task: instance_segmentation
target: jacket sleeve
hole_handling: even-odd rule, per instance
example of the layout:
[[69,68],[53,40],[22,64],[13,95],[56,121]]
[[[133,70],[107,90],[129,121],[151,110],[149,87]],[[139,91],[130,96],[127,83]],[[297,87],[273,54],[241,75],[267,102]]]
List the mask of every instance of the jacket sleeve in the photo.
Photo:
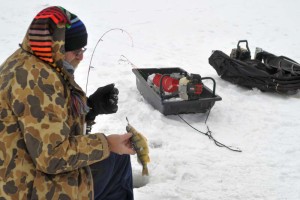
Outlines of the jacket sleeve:
[[37,169],[45,173],[52,174],[62,173],[74,170],[94,163],[102,160],[108,157],[110,152],[106,138],[102,133],[86,135],[74,135],[70,130],[75,130],[80,125],[75,123],[71,127],[68,125],[72,119],[68,107],[68,99],[65,98],[64,92],[64,87],[56,74],[42,69],[37,77],[32,77],[32,72],[28,74],[18,70],[16,71],[17,77],[21,74],[27,75],[27,82],[23,81],[20,86],[18,79],[12,87],[11,100],[11,104],[13,111],[18,116],[18,122],[26,144],[26,147]]

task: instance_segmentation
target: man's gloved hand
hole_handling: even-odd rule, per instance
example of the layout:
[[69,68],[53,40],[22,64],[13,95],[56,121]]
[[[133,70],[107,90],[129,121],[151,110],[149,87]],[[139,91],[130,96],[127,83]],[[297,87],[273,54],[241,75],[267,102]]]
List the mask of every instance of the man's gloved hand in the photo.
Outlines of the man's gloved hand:
[[86,121],[93,121],[97,115],[102,114],[107,114],[116,113],[118,109],[118,104],[117,106],[118,100],[118,96],[119,92],[117,88],[115,88],[113,83],[103,87],[99,87],[93,94],[89,96],[87,100],[87,105],[92,109],[87,113],[86,117]]

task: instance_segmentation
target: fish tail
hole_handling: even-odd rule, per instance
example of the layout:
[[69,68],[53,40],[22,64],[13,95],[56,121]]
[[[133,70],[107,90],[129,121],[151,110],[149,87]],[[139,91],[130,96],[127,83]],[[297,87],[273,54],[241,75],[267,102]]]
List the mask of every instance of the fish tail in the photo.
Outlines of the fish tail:
[[142,175],[145,176],[143,175],[149,176],[149,174],[147,166],[145,166],[147,165],[143,166]]

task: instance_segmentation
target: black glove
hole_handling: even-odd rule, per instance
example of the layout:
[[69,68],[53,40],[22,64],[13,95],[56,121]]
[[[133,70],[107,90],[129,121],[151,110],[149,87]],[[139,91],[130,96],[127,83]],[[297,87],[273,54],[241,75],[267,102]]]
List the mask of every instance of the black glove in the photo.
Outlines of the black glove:
[[93,94],[89,96],[87,100],[87,104],[90,108],[90,110],[87,114],[86,117],[86,121],[93,121],[97,115],[102,114],[107,114],[116,113],[118,109],[118,104],[117,106],[118,100],[118,96],[119,92],[117,88],[115,88],[113,83],[103,87],[99,87]]

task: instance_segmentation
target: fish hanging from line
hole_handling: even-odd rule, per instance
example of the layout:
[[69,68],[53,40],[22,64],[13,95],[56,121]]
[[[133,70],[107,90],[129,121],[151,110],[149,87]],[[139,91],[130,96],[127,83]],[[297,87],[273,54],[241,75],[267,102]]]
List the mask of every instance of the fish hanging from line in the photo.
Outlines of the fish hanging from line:
[[139,163],[143,166],[142,173],[143,177],[145,175],[149,175],[147,164],[148,163],[150,162],[149,153],[149,148],[147,143],[147,139],[139,132],[133,127],[130,125],[128,120],[126,117],[128,124],[126,127],[126,131],[132,133],[133,135],[130,139],[135,150],[137,154],[137,159]]

